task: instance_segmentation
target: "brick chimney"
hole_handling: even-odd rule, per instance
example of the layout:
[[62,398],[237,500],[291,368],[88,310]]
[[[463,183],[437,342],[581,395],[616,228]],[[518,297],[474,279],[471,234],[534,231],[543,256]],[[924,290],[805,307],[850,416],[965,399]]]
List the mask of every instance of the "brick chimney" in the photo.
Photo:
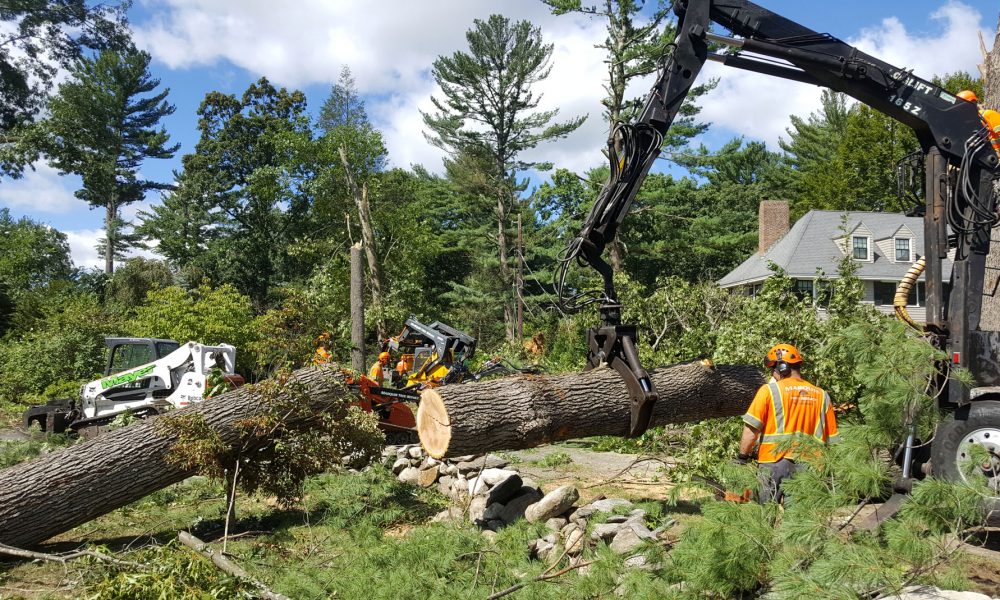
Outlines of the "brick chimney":
[[765,200],[760,202],[759,211],[759,238],[758,253],[763,254],[789,231],[789,203],[784,200]]

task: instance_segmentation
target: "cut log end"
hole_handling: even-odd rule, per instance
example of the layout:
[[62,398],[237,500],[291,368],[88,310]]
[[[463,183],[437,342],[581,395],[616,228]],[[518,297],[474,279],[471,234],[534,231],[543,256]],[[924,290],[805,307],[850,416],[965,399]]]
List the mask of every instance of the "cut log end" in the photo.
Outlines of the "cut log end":
[[451,424],[446,406],[439,393],[434,389],[425,389],[421,394],[421,399],[417,413],[417,427],[423,447],[430,456],[437,459],[443,458],[446,454],[451,440]]

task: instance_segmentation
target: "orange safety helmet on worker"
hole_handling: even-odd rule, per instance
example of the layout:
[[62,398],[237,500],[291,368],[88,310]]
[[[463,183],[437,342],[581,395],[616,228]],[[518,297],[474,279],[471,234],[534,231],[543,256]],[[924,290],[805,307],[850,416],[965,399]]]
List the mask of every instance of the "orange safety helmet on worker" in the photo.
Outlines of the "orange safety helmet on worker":
[[[1000,113],[995,110],[979,108],[980,117],[984,125],[987,130],[987,134],[995,151],[1000,155]],[[974,92],[970,90],[962,90],[956,96],[964,100],[978,104],[978,98]]]
[[829,395],[823,390],[802,379],[798,371],[803,361],[802,355],[796,347],[790,344],[778,344],[768,351],[764,364],[776,374],[776,381],[761,386],[743,419],[745,423],[759,435],[760,444],[758,454],[758,463],[774,463],[784,458],[795,459],[797,454],[794,447],[788,448],[786,442],[796,435],[812,437],[824,443],[836,440],[838,434],[836,421]]
[[384,367],[389,365],[391,357],[390,353],[388,351],[384,351],[379,354],[378,359],[371,367],[369,371],[369,379],[373,380],[381,387],[384,383]]

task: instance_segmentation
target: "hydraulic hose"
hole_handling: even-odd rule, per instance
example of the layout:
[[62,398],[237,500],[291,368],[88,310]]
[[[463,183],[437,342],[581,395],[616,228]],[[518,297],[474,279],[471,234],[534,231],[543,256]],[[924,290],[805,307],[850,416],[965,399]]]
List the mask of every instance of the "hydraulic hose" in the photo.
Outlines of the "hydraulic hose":
[[925,257],[921,257],[907,272],[898,284],[893,303],[895,314],[898,319],[904,322],[917,331],[923,332],[923,327],[916,323],[910,316],[907,310],[907,305],[909,294],[911,290],[924,270],[926,265]]

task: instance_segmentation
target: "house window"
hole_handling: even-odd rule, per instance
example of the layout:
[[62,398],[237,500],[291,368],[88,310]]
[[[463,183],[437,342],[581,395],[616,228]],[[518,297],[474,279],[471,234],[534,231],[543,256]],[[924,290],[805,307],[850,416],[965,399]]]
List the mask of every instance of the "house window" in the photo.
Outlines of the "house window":
[[796,280],[795,289],[796,295],[801,299],[806,299],[813,300],[813,280],[804,280],[800,279]]
[[868,237],[862,236],[853,236],[852,241],[853,252],[852,255],[854,259],[861,260],[869,260],[869,248]]
[[[896,282],[880,282],[874,282],[874,304],[880,306],[892,306],[898,283]],[[926,294],[923,282],[918,282],[916,286],[911,287],[907,302],[907,306],[923,306]]]
[[908,238],[895,238],[895,260],[898,262],[911,262],[911,240]]

